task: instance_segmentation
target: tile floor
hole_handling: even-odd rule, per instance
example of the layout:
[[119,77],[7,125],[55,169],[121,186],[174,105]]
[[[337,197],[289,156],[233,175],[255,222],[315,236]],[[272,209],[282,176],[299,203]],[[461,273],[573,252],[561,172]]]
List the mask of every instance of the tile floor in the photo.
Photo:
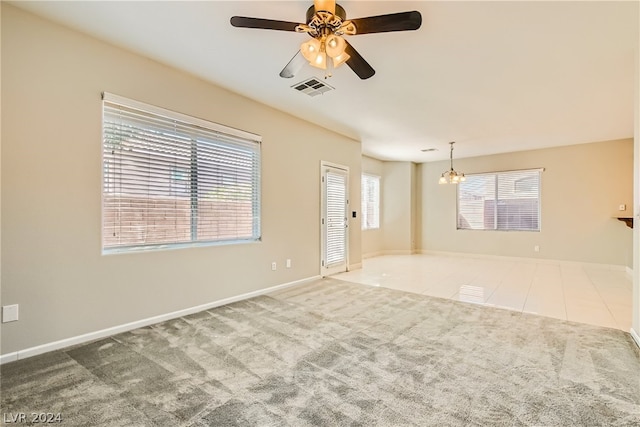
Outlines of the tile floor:
[[457,256],[421,255],[392,255],[365,259],[361,269],[339,274],[333,277],[349,281],[472,303],[503,308],[571,321],[619,329],[629,333],[631,327],[632,307],[632,281],[624,270],[596,265],[543,261],[537,262],[528,260],[518,261]]

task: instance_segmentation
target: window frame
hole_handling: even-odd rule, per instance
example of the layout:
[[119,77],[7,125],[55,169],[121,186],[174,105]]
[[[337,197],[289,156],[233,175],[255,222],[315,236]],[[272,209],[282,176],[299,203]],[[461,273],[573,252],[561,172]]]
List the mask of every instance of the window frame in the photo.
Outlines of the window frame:
[[[520,169],[466,174],[467,177],[482,176],[493,176],[495,180],[494,183],[495,187],[494,204],[494,228],[468,228],[460,227],[460,194],[461,184],[457,184],[456,195],[456,230],[467,231],[512,232],[542,232],[542,173],[546,169],[542,168],[530,168],[528,169]],[[537,181],[537,229],[509,228],[499,228],[498,202],[500,198],[499,188],[500,190],[499,176],[517,173],[521,172],[538,172]],[[519,191],[514,188],[514,194]],[[518,182],[515,180],[514,185]]]
[[[381,220],[381,176],[369,173],[361,173],[361,209],[362,213],[361,224],[361,230],[377,230],[381,228],[380,224]],[[369,209],[365,209],[365,205],[364,201],[365,197],[364,187],[365,181],[365,177],[377,181],[377,200],[375,208],[377,215],[375,219],[377,220],[377,225],[370,227],[366,227],[367,221],[366,222],[368,210]]]
[[[261,225],[262,221],[261,179],[262,159],[261,147],[262,136],[230,127],[106,92],[102,92],[101,123],[102,127],[101,142],[101,247],[103,255],[123,253],[152,251],[194,247],[255,243],[261,241],[262,235]],[[120,106],[125,109],[137,111],[155,117],[156,121],[150,120],[149,126],[140,129],[158,132],[156,126],[162,127],[168,121],[173,121],[186,128],[191,129],[194,135],[203,134],[204,136],[195,136],[183,147],[193,151],[208,145],[214,154],[223,147],[252,153],[250,173],[251,195],[251,238],[242,238],[198,239],[194,237],[193,228],[198,226],[198,221],[206,217],[194,215],[193,200],[199,197],[197,180],[187,186],[188,196],[191,201],[189,226],[191,230],[189,239],[167,242],[158,240],[154,242],[116,245],[108,245],[105,237],[106,225],[105,215],[107,208],[105,201],[107,195],[108,177],[108,168],[105,155],[107,134],[106,127],[107,108],[105,104],[109,104],[110,109]],[[194,163],[192,156],[187,171],[175,171],[186,174],[189,178],[206,175],[206,169]],[[180,191],[173,188],[174,171],[167,168],[165,172],[171,172],[169,186],[160,190]],[[186,157],[175,156],[175,159],[184,161]],[[239,160],[248,160],[243,157],[238,157]],[[207,163],[206,159],[202,157],[203,162]],[[145,223],[145,229],[150,224]],[[215,134],[220,139],[215,139]]]

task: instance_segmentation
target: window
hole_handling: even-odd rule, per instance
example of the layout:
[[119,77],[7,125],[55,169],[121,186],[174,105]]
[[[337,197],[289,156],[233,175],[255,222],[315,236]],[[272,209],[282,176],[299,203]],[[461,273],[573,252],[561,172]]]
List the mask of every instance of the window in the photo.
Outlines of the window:
[[361,193],[362,199],[361,203],[362,209],[362,230],[372,229],[376,229],[380,227],[379,223],[380,217],[380,177],[378,176],[363,174],[361,181]]
[[457,229],[529,231],[540,231],[540,181],[541,169],[468,175],[466,180],[458,185],[458,208]]
[[105,93],[103,97],[103,155],[102,228],[104,253],[229,242],[244,242],[260,240],[260,136]]

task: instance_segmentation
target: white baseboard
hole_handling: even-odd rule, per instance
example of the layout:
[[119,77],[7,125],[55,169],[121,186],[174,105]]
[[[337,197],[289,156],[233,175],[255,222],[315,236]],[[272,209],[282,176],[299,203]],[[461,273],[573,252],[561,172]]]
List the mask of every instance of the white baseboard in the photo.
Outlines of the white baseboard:
[[637,346],[640,348],[640,336],[632,327],[630,330],[630,333]]
[[414,250],[385,250],[384,252],[383,250],[383,255],[412,255],[416,253]]
[[0,365],[18,360],[18,353],[16,352],[12,352],[14,353],[9,353],[5,355],[1,355],[0,358]]
[[352,270],[362,269],[363,265],[361,261],[360,263],[358,263],[350,264],[348,267],[348,271],[354,271]]
[[633,269],[627,266],[628,267],[625,267],[626,274],[628,279],[632,281],[633,279]]
[[0,355],[0,364],[6,363],[31,357],[48,352],[84,343],[158,323],[178,318],[209,309],[258,296],[266,294],[287,288],[301,285],[320,278],[320,275],[311,277],[231,297],[196,306],[140,320],[133,322],[88,333],[33,347],[2,355]]
[[481,259],[527,262],[545,264],[573,266],[589,266],[597,268],[601,268],[609,270],[626,272],[627,275],[632,274],[632,269],[624,265],[610,264],[594,263],[543,258],[537,258],[495,255],[459,252],[436,251],[428,250],[420,250],[417,252],[421,254],[456,257],[465,257]]
[[361,255],[363,259],[374,258],[374,257],[394,255],[413,255],[419,253],[419,251],[417,250],[383,250],[385,251],[372,252]]
[[384,252],[380,251],[378,251],[376,252],[363,253],[361,258],[365,259],[372,258],[385,255],[384,254]]

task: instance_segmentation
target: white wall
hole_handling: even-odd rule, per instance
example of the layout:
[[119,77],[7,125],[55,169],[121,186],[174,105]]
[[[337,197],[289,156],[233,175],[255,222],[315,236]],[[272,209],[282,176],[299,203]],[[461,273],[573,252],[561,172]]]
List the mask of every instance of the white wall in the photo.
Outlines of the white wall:
[[[454,160],[454,169],[468,174],[475,173],[534,168],[546,168],[542,174],[541,203],[541,232],[510,232],[463,230],[456,230],[456,185],[438,185],[438,179],[442,171],[448,169],[448,161],[421,164],[422,207],[421,214],[422,228],[420,245],[422,250],[553,259],[629,266],[633,265],[632,230],[612,217],[620,215],[631,216],[633,207],[633,140],[627,139],[496,155]],[[619,204],[626,204],[626,212],[617,212]],[[534,252],[534,245],[540,246],[540,252]]]
[[[320,270],[320,161],[324,160],[350,167],[351,210],[360,211],[361,144],[188,75],[32,15],[2,2],[2,145],[1,185],[2,304],[20,304],[20,321],[2,324],[1,354],[7,353],[317,275]],[[258,243],[101,256],[101,107],[100,92],[106,91],[262,135],[262,242]],[[350,262],[360,264],[360,218],[350,221]],[[270,271],[272,260],[283,266],[285,258],[292,258],[293,268]]]

